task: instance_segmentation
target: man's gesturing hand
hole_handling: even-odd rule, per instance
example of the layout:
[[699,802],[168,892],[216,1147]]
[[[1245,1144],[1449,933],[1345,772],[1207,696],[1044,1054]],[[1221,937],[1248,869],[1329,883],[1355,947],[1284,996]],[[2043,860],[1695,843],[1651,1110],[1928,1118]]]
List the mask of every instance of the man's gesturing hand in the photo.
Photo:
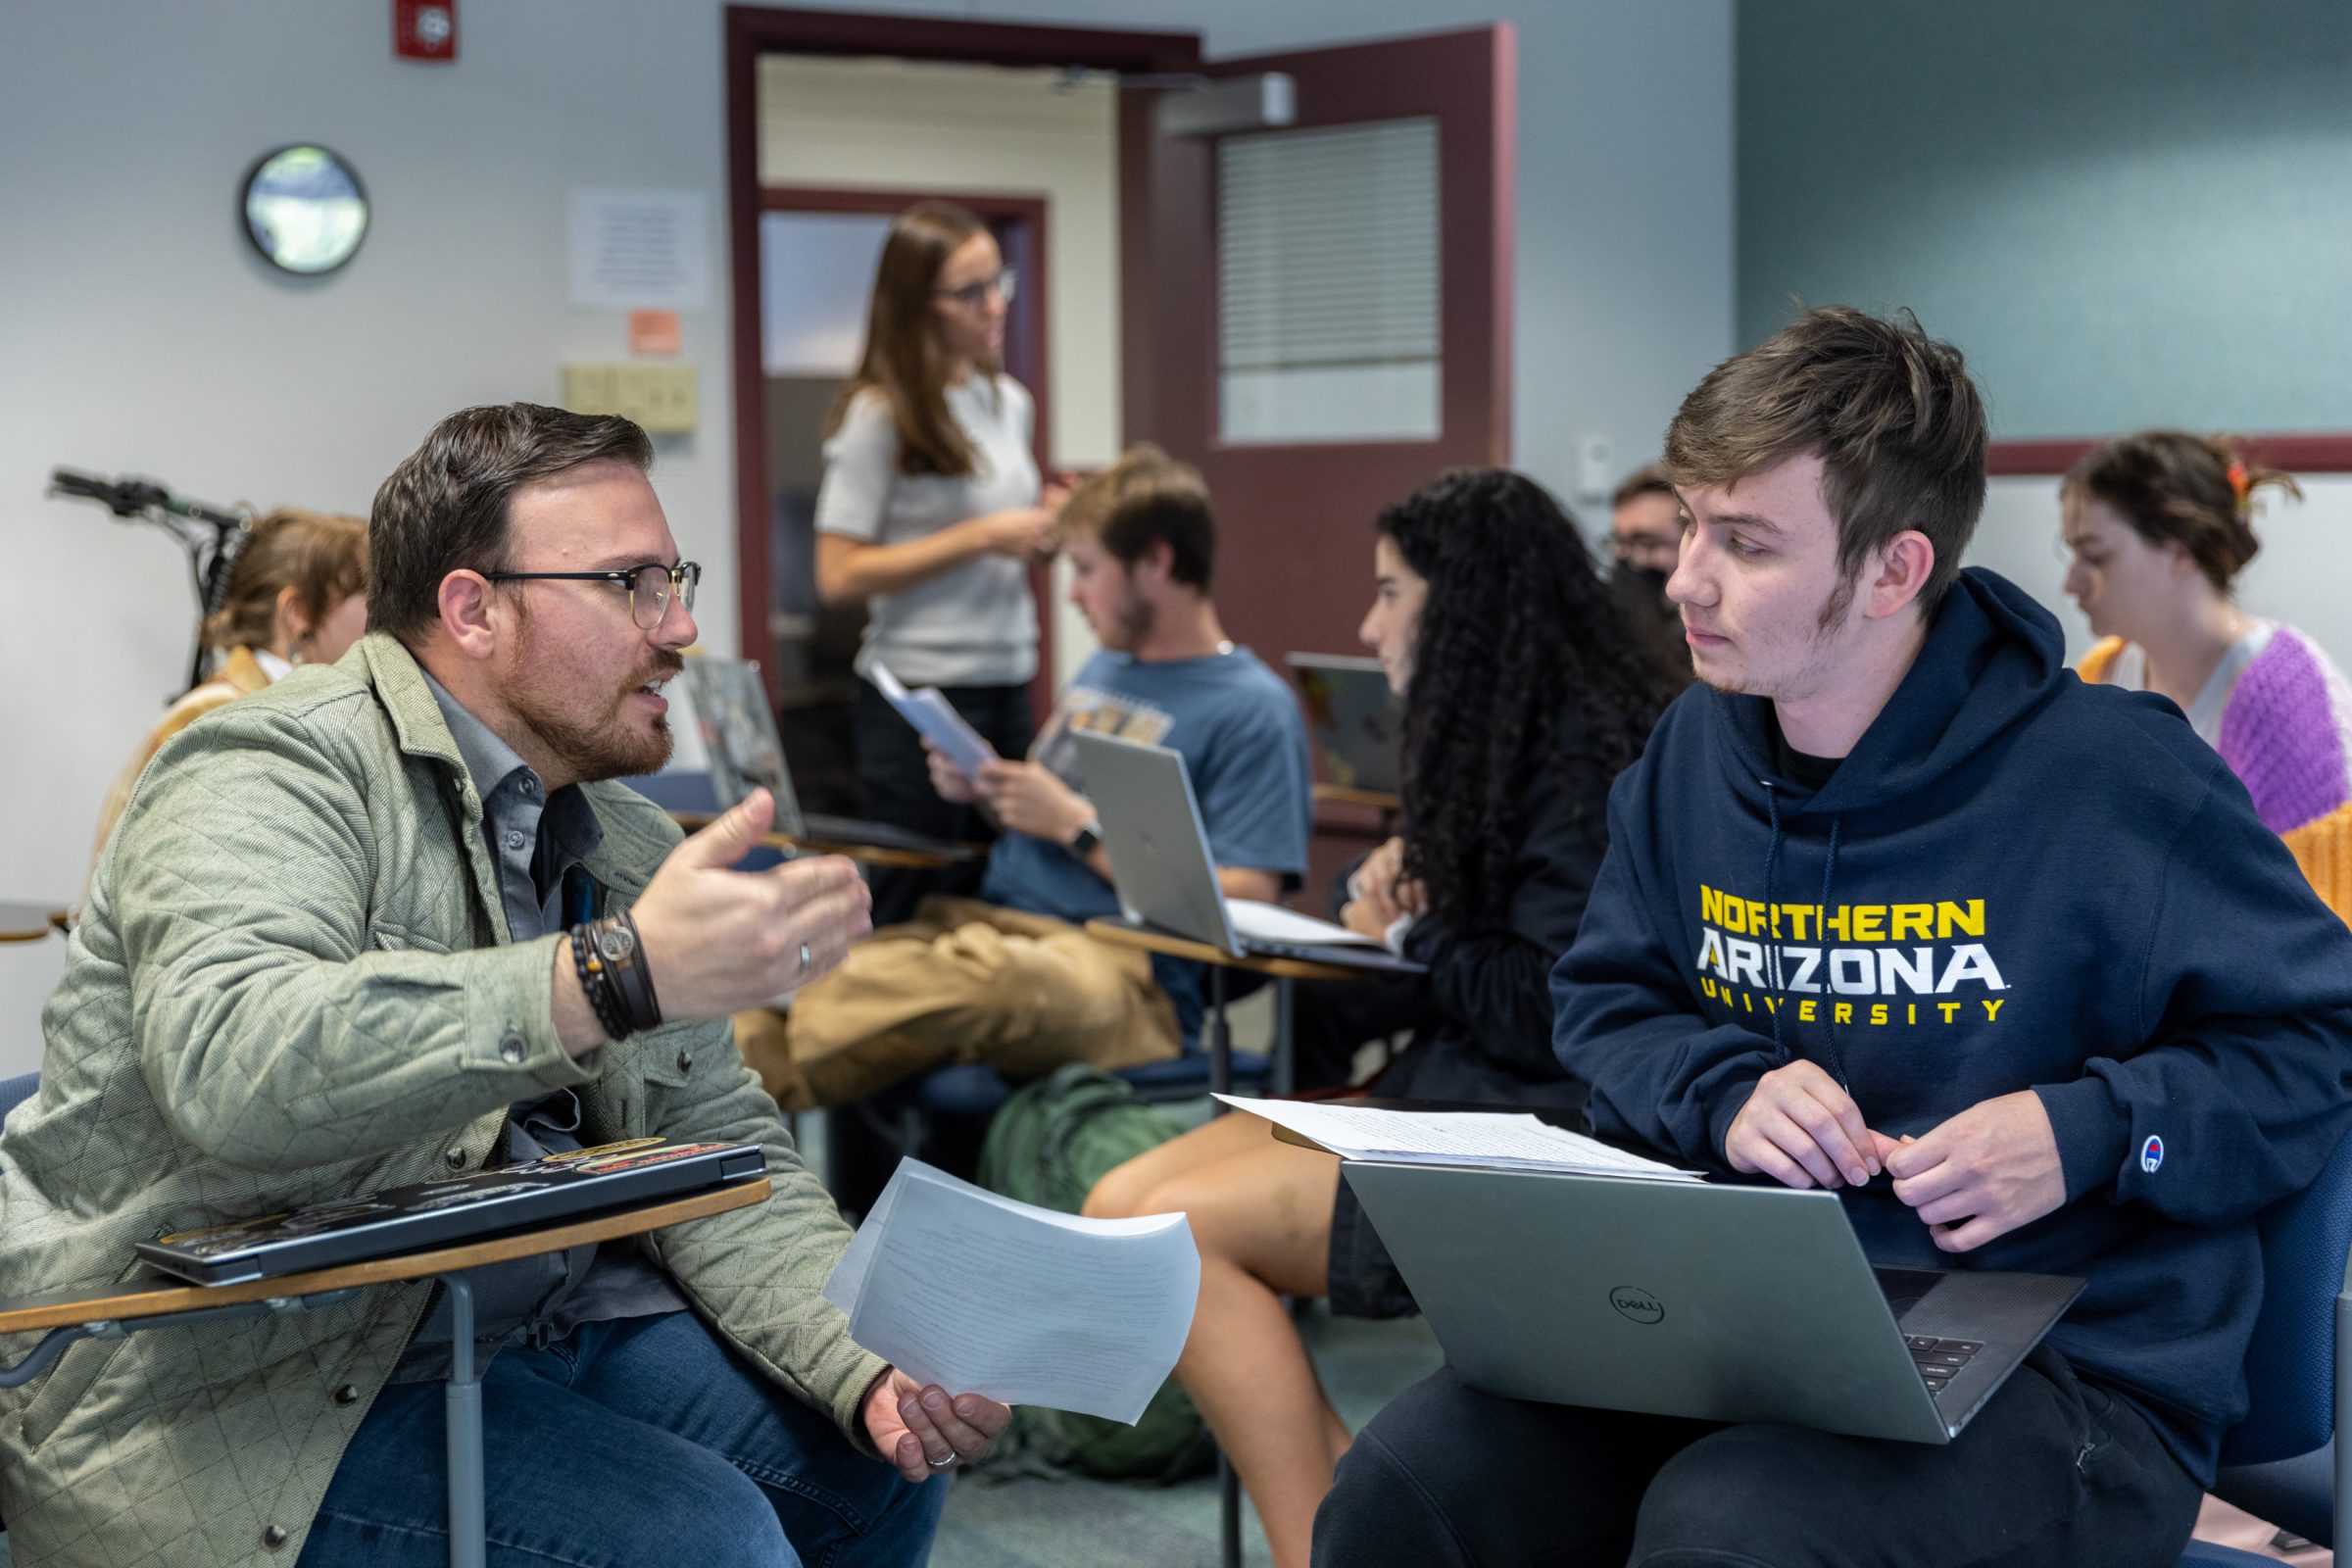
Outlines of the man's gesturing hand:
[[1858,1106],[1827,1071],[1809,1060],[1799,1060],[1764,1074],[1726,1134],[1725,1153],[1733,1169],[1745,1173],[1762,1172],[1792,1188],[1860,1186],[1880,1171],[1884,1152],[1892,1144],[1867,1128]]
[[1891,1152],[1886,1161],[1895,1195],[1927,1223],[1937,1248],[1950,1252],[1967,1251],[2057,1209],[2066,1200],[2064,1171],[2051,1123],[2038,1096],[2029,1090],[1983,1101]]
[[952,1396],[937,1386],[920,1386],[893,1366],[875,1380],[864,1399],[861,1413],[868,1436],[879,1452],[895,1464],[906,1481],[918,1483],[956,1466],[983,1458],[1010,1422],[1011,1411],[1005,1404],[971,1394]]
[[755,790],[747,799],[672,850],[632,910],[665,1018],[677,1021],[719,1018],[767,1002],[836,966],[854,939],[871,929],[869,895],[854,864],[838,856],[798,859],[756,874],[731,870],[768,829],[774,803],[766,790]]

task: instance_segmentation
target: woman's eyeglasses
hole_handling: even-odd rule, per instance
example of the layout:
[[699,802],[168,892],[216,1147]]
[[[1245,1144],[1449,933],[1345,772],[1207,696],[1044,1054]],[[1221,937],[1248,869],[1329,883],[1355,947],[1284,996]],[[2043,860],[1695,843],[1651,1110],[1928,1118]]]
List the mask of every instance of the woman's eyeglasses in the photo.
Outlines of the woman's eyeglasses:
[[947,299],[967,310],[978,310],[992,296],[1007,304],[1016,296],[1017,270],[1006,267],[990,278],[953,289],[934,290],[936,297]]

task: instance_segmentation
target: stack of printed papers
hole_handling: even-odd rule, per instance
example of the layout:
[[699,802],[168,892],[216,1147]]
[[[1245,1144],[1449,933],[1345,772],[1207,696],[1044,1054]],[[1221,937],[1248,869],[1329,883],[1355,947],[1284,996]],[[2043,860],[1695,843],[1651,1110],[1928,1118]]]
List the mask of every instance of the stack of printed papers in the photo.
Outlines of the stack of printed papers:
[[1305,1102],[1218,1095],[1223,1103],[1271,1121],[1345,1158],[1575,1172],[1676,1181],[1701,1181],[1704,1176],[1612,1147],[1592,1138],[1546,1124],[1530,1113],[1415,1111],[1326,1102]]
[[1171,1372],[1189,1333],[1199,1293],[1200,1258],[1183,1213],[1098,1221],[1017,1202],[907,1158],[899,1167],[830,1276],[823,1294],[849,1316],[851,1339],[920,1382],[997,1399],[1085,1413],[1132,1424]]

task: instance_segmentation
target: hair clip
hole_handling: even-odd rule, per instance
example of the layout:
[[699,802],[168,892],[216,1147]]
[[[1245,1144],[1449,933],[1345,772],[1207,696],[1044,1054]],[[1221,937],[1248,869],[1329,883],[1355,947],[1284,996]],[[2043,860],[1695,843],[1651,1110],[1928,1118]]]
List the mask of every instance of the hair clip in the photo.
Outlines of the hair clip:
[[2242,512],[2248,505],[2251,487],[2250,472],[2247,465],[2242,458],[2232,458],[2228,468],[2228,476],[2235,497],[2237,508]]

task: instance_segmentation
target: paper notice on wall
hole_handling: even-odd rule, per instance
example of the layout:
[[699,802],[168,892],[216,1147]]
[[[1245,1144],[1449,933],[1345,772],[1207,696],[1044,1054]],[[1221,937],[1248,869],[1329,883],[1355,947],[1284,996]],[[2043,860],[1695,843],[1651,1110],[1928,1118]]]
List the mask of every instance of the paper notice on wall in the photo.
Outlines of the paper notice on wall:
[[710,298],[708,195],[702,191],[574,188],[569,197],[570,301],[572,305],[628,309],[696,310],[708,308]]

